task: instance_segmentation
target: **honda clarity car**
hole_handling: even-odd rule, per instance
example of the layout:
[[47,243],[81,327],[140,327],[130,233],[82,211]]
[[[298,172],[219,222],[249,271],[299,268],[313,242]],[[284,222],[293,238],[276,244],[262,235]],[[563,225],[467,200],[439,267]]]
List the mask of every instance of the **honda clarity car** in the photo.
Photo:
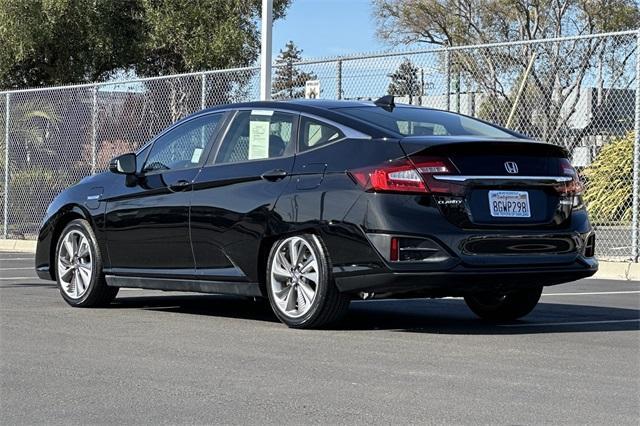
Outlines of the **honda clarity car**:
[[388,95],[374,102],[317,100],[242,103],[203,110],[173,124],[136,152],[113,158],[108,172],[92,175],[61,193],[49,206],[39,234],[35,266],[41,278],[57,281],[63,300],[75,307],[103,306],[113,301],[121,287],[227,294],[268,299],[276,317],[292,328],[323,327],[342,318],[353,299],[461,297],[481,319],[506,322],[525,316],[535,308],[544,287],[592,276],[598,268],[594,255],[595,236],[582,200],[580,179],[562,147],[533,140],[504,128],[457,113],[398,104]]

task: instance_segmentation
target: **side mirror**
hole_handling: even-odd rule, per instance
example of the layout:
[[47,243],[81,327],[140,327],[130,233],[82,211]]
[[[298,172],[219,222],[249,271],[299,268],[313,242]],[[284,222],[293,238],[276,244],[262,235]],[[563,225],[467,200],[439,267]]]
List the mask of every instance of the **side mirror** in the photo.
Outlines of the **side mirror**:
[[109,166],[109,170],[114,173],[131,175],[136,173],[137,169],[136,160],[136,155],[133,153],[127,153],[114,158],[110,162]]

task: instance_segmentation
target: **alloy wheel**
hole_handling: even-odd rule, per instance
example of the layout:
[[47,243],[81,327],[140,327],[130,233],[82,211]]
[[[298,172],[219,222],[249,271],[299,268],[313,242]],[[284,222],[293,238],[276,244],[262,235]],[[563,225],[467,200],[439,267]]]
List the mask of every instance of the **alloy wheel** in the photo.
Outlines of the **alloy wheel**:
[[299,318],[310,310],[316,297],[320,278],[318,261],[313,250],[307,241],[299,237],[290,237],[280,242],[273,257],[270,276],[271,284],[270,288],[277,307],[282,313],[291,318]]
[[75,230],[71,230],[65,235],[59,250],[57,263],[59,280],[62,289],[67,296],[73,299],[79,299],[88,291],[91,280],[93,269],[93,260],[91,251],[87,237],[79,231]]

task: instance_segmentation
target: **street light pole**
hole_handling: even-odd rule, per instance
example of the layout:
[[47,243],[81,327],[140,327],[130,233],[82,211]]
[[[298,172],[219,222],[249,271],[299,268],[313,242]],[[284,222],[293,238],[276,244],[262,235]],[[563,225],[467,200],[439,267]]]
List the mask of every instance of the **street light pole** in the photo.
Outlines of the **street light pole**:
[[261,43],[260,92],[260,100],[271,100],[271,76],[272,54],[272,18],[273,0],[262,0],[262,11],[261,34]]

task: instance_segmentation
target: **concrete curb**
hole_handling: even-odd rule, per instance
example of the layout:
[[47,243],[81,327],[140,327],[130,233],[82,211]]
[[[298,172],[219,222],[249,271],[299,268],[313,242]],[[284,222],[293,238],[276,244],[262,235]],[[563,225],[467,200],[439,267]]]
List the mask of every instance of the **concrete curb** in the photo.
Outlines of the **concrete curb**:
[[30,253],[35,253],[36,249],[36,240],[14,240],[0,239],[0,251],[8,251]]
[[[591,278],[602,279],[627,280],[636,281],[640,281],[640,263],[622,262],[599,261],[599,271]],[[10,240],[0,239],[0,251],[11,252],[35,253],[36,245],[36,241],[32,240]]]

